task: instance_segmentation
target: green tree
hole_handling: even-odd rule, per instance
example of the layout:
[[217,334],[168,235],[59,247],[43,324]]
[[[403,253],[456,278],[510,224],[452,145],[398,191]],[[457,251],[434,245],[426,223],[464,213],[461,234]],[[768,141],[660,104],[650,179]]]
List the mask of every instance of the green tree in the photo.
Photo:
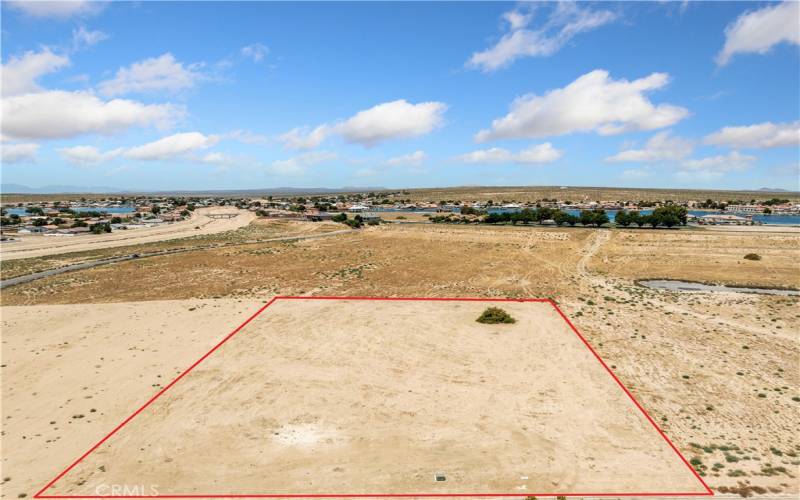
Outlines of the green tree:
[[631,223],[630,214],[626,211],[622,210],[617,212],[614,220],[616,225],[624,227],[628,227]]

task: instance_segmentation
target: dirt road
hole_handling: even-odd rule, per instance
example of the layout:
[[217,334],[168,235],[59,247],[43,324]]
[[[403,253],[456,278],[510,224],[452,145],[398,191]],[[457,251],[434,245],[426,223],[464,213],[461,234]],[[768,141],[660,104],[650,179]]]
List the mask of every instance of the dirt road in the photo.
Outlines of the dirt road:
[[[189,219],[171,224],[162,225],[158,227],[116,231],[109,234],[65,237],[33,235],[29,236],[19,236],[19,241],[5,242],[0,245],[0,260],[9,260],[36,257],[66,253],[117,247],[168,240],[186,237],[213,234],[237,229],[247,225],[256,218],[254,213],[229,207],[209,207],[197,209]],[[213,218],[208,215],[234,212],[235,217],[218,219]]]

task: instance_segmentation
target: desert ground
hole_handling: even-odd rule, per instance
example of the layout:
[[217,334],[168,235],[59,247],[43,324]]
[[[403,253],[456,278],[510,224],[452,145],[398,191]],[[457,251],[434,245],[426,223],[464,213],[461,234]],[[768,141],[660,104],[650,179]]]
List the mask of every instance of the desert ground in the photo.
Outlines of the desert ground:
[[[79,237],[65,237],[34,235],[19,235],[14,237],[16,241],[3,242],[0,248],[0,257],[4,260],[22,259],[61,254],[69,252],[77,252],[157,242],[190,236],[204,236],[234,230],[247,225],[255,219],[255,214],[249,211],[226,207],[207,207],[195,210],[188,219],[170,224],[149,228],[134,229],[126,231],[116,231],[108,234],[96,235],[83,235]],[[220,219],[209,217],[214,214],[232,214],[236,217]]]
[[[167,392],[58,481],[45,493],[71,495],[94,494],[105,485],[158,485],[159,494],[223,495],[227,494],[438,493],[705,492],[703,485],[636,407],[549,303],[279,299]],[[517,320],[516,324],[486,325],[474,321],[487,306],[500,306]],[[447,479],[437,483],[435,475],[441,472]]]
[[[555,300],[716,493],[785,495],[788,499],[800,493],[800,442],[796,431],[800,424],[800,316],[797,298],[731,293],[677,293],[648,290],[635,283],[640,278],[664,278],[767,287],[800,287],[800,238],[793,233],[680,230],[628,230],[392,224],[316,240],[248,243],[247,232],[298,232],[299,222],[272,228],[272,222],[259,221],[236,231],[225,247],[201,249],[70,273],[6,289],[0,298],[3,326],[3,448],[14,452],[5,453],[3,497],[30,496],[154,393],[168,379],[213,345],[250,310],[277,295],[327,295],[421,297],[547,297]],[[165,337],[143,327],[119,343],[115,329],[93,329],[94,319],[51,321],[58,327],[29,333],[39,319],[111,314],[105,308],[147,308],[167,299],[179,302],[160,313],[139,313],[170,334]],[[106,383],[94,363],[111,372],[104,357],[125,360],[123,372],[139,392],[89,391]],[[84,365],[54,364],[80,339]],[[38,269],[54,264],[50,257],[11,261],[15,269]],[[34,396],[44,388],[39,379],[57,384],[63,401]],[[93,430],[79,433],[48,434],[52,420],[61,429],[82,425]],[[158,349],[164,360],[133,358],[139,348]],[[215,320],[191,322],[210,310]],[[742,259],[749,252],[763,256],[758,262]],[[91,394],[89,409],[76,406]],[[47,371],[41,372],[41,359],[50,359]],[[210,326],[185,334],[194,324]],[[169,346],[183,348],[166,356]]]

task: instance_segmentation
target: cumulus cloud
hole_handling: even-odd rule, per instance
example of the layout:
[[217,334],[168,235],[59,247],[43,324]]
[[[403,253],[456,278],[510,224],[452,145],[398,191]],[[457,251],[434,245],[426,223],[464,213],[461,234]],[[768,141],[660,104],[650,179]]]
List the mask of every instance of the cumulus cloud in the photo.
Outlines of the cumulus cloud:
[[91,31],[82,26],[77,29],[73,29],[72,38],[73,49],[76,50],[84,47],[88,47],[96,44],[108,38],[107,34],[99,30]]
[[632,131],[656,129],[671,126],[690,114],[685,108],[668,104],[654,105],[645,94],[665,87],[669,81],[667,73],[654,73],[644,78],[632,81],[611,79],[606,70],[595,70],[580,77],[565,87],[548,91],[545,95],[526,95],[516,99],[511,106],[511,110],[506,116],[493,120],[491,129],[479,132],[475,138],[478,142],[498,139],[519,138],[536,138],[580,132],[594,131],[602,135],[611,135]]
[[744,13],[725,29],[725,44],[716,58],[717,64],[721,66],[728,64],[733,56],[738,53],[752,53],[765,54],[773,47],[781,43],[800,44],[800,2],[789,0],[779,4]]
[[83,145],[68,147],[58,149],[60,156],[69,163],[79,166],[91,166],[112,160],[124,152],[122,148],[106,152],[102,152],[97,148],[93,146]]
[[337,134],[349,142],[371,147],[381,142],[393,139],[408,138],[423,135],[431,132],[443,123],[443,115],[447,107],[443,102],[425,102],[414,104],[403,99],[379,104],[369,109],[360,111],[352,117],[333,125],[323,124],[312,129],[307,127],[295,128],[279,136],[279,140],[289,149],[313,149],[323,142],[329,135]]
[[2,143],[0,146],[0,155],[3,164],[24,163],[31,163],[36,161],[36,155],[40,147],[38,144],[30,143]]
[[229,164],[233,162],[233,158],[225,153],[217,152],[211,152],[202,156],[199,160],[200,162],[205,163],[216,165],[224,165]]
[[721,177],[726,173],[743,171],[748,169],[757,158],[753,156],[744,155],[736,151],[734,151],[726,155],[720,155],[698,159],[685,160],[680,164],[679,169],[676,173],[676,177],[686,180],[712,180]]
[[800,147],[800,120],[789,123],[777,123],[767,122],[746,126],[732,126],[726,127],[705,137],[704,142],[709,145],[726,146],[734,148],[764,148],[787,147]]
[[542,144],[532,146],[515,153],[503,148],[493,148],[482,150],[477,150],[457,157],[457,159],[466,163],[481,164],[505,164],[509,163],[526,164],[536,164],[549,163],[558,160],[563,156],[563,152],[553,147],[551,143],[547,142]]
[[128,149],[124,154],[126,158],[148,161],[155,161],[168,159],[183,155],[190,152],[209,148],[218,142],[219,137],[211,135],[207,135],[197,132],[187,132],[185,133],[178,133],[143,145]]
[[652,162],[680,160],[687,157],[692,154],[694,148],[691,141],[678,137],[673,137],[669,131],[664,131],[656,134],[650,138],[642,149],[627,149],[605,159],[606,162],[644,162],[648,163]]
[[253,43],[255,44],[248,45],[241,48],[241,54],[245,57],[251,59],[255,62],[260,62],[268,55],[269,51],[268,47],[260,43]]
[[175,92],[193,87],[203,76],[199,69],[201,64],[186,65],[176,60],[172,54],[167,53],[155,58],[149,58],[135,63],[128,67],[120,68],[113,79],[102,81],[98,87],[100,93],[106,96],[116,96],[131,93],[165,92]]
[[54,72],[69,65],[70,61],[67,56],[55,54],[48,47],[37,52],[29,51],[20,56],[12,56],[7,62],[2,65],[2,96],[9,96],[41,91],[37,81],[43,75]]
[[426,134],[443,124],[443,114],[447,107],[443,102],[425,102],[417,104],[410,103],[405,100],[398,100],[380,104],[366,110],[361,111],[352,117],[337,125],[336,131],[344,137],[348,142],[361,144],[370,147],[388,139],[408,138]]
[[143,104],[139,102],[124,99],[102,100],[90,92],[73,92],[54,90],[3,98],[0,106],[3,118],[2,133],[6,136],[14,138],[45,139],[66,138],[88,133],[110,134],[134,126],[153,126],[165,128],[184,116],[183,108],[168,104]]
[[334,159],[338,156],[332,152],[321,151],[319,152],[312,152],[304,153],[294,157],[284,160],[275,160],[269,167],[269,172],[276,175],[301,175],[307,172],[308,167]]
[[105,7],[106,2],[90,0],[76,0],[38,1],[22,0],[20,1],[3,1],[13,8],[29,16],[39,18],[47,18],[66,19],[72,17],[93,15],[101,11]]
[[518,8],[503,14],[503,19],[507,22],[509,31],[493,46],[482,51],[473,53],[466,65],[487,72],[494,71],[509,65],[519,58],[526,57],[549,56],[560,50],[562,46],[578,34],[600,27],[615,20],[616,14],[607,10],[595,10],[584,8],[573,2],[558,2],[547,19],[537,29],[527,29],[533,18],[533,12],[529,10],[524,11]]
[[385,163],[390,166],[418,166],[422,164],[427,157],[424,151],[419,150],[412,153],[388,159]]
[[197,158],[189,158],[189,153],[201,151],[214,145],[219,141],[219,136],[207,135],[197,132],[189,132],[174,134],[142,145],[129,148],[120,148],[103,152],[94,146],[82,145],[57,149],[59,153],[67,162],[80,166],[90,166],[109,161],[122,156],[127,159],[143,161],[158,161],[182,157],[205,163],[221,163],[230,159],[222,153],[213,152]]
[[313,149],[319,146],[328,136],[331,132],[331,127],[324,124],[311,129],[308,127],[297,127],[279,136],[278,140],[283,143],[284,147],[288,149]]

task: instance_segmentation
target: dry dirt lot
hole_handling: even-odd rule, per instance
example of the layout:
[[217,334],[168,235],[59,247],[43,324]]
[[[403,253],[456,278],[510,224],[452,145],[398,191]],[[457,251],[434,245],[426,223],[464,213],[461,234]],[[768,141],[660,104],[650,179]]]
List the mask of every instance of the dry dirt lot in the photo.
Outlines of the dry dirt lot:
[[[800,234],[775,232],[765,233],[749,233],[733,231],[642,231],[612,231],[613,237],[601,247],[592,263],[593,270],[612,276],[631,279],[667,278],[730,284],[796,288],[800,287]],[[759,261],[745,260],[744,255],[754,253],[762,257]]]
[[[325,239],[288,243],[245,244],[149,259],[72,273],[4,290],[1,298],[4,316],[8,305],[28,305],[32,315],[43,314],[54,304],[89,304],[169,299],[205,300],[210,304],[230,304],[227,299],[263,302],[275,295],[346,295],[444,297],[553,297],[716,492],[800,494],[800,442],[796,431],[800,424],[800,316],[797,298],[723,293],[684,294],[652,291],[636,285],[633,279],[654,277],[768,286],[800,286],[797,234],[691,231],[616,231],[575,228],[477,227],[407,224],[377,227]],[[34,357],[34,351],[3,352],[3,363]],[[55,346],[61,336],[81,334],[78,325],[47,334]],[[740,258],[751,252],[762,254],[761,261],[745,261]],[[67,397],[80,398],[80,388],[74,384]],[[153,372],[133,365],[146,378]],[[108,345],[96,345],[98,356]],[[4,326],[4,338],[14,328]]]
[[[47,494],[70,495],[100,494],[111,485],[144,486],[163,495],[386,493],[566,493],[705,492],[704,487],[548,302],[381,301],[284,299],[277,301],[53,485]],[[500,306],[518,321],[510,325],[483,325],[474,321],[487,306]],[[436,473],[445,473],[447,481],[436,482]],[[183,314],[186,304],[175,302]]]
[[2,494],[4,498],[31,497],[52,478],[155,393],[249,316],[260,304],[254,301],[196,301],[179,302],[149,302],[121,304],[24,307],[3,307],[2,312]]

